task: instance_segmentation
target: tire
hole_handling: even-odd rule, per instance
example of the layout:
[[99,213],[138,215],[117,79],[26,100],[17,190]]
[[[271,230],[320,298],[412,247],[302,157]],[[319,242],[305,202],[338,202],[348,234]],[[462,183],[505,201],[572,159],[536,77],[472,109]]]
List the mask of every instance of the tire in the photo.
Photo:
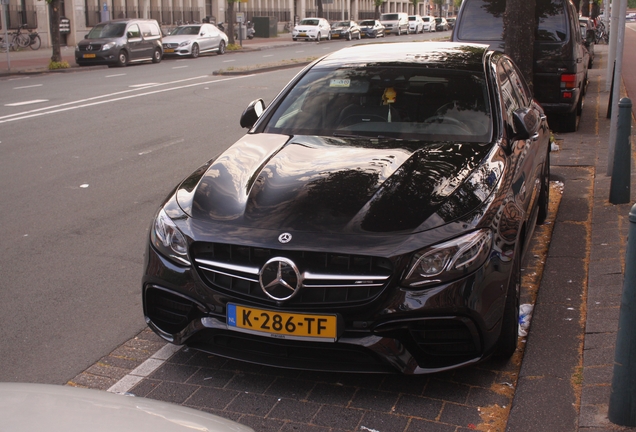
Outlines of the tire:
[[223,55],[226,51],[226,46],[225,41],[221,40],[218,47],[218,52],[217,50],[218,55]]
[[541,181],[541,188],[538,200],[538,209],[537,224],[540,225],[544,224],[547,218],[549,210],[549,192],[550,188],[549,184],[550,170],[550,148],[548,148],[543,174]]
[[362,37],[361,32],[358,32],[357,40],[361,40]]
[[298,39],[296,38],[292,38],[292,39],[295,43]]
[[41,46],[41,39],[39,35],[35,35],[33,39],[30,44],[30,48],[33,50],[38,50]]
[[402,32],[401,33],[401,29],[402,28],[398,27],[397,36],[401,36]]
[[161,62],[163,54],[161,49],[157,48],[156,48],[154,52],[153,51],[152,63],[157,63]]
[[199,56],[200,52],[199,47],[197,43],[194,43],[192,46],[190,57],[192,58],[196,58]]
[[319,43],[322,39],[321,33],[319,32],[317,36],[317,40]]
[[30,37],[25,33],[21,33],[16,39],[17,44],[19,48],[27,48],[30,44]]
[[352,36],[350,31],[347,35],[347,40],[350,41],[352,40]]
[[125,50],[121,50],[118,55],[117,58],[116,65],[119,67],[123,67],[127,65],[128,63],[128,55]]
[[520,251],[516,249],[508,287],[502,321],[501,333],[496,347],[495,356],[499,358],[506,359],[510,358],[516,350],[518,339],[519,313],[521,279],[520,262]]
[[331,33],[328,33],[327,40],[330,41],[331,39]]

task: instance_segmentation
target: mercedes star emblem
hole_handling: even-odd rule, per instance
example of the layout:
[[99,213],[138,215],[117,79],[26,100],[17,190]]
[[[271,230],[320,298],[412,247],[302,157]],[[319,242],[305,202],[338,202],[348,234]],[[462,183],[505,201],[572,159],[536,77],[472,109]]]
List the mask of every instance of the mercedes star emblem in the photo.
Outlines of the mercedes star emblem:
[[283,234],[279,235],[278,239],[280,243],[285,244],[291,241],[292,237],[293,236],[289,233],[281,233]]
[[259,276],[259,281],[262,289],[267,296],[274,300],[279,301],[288,300],[296,294],[302,283],[302,277],[295,263],[289,259],[282,257],[276,257],[267,261],[261,269]]
[[88,44],[90,45],[87,45],[86,50],[87,51],[92,51],[93,48],[92,45]]

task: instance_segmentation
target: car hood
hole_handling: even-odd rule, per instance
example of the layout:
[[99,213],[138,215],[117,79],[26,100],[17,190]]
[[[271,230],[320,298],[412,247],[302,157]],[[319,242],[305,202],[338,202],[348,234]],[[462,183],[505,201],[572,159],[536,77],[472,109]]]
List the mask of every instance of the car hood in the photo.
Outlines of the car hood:
[[342,233],[375,233],[416,232],[438,227],[462,216],[479,206],[492,191],[502,171],[485,162],[493,152],[493,145],[450,143],[425,143],[417,141],[356,139],[268,134],[248,134],[218,157],[195,172],[178,187],[176,197],[181,209],[195,220],[234,228]]
[[174,35],[170,36],[170,35],[162,38],[163,43],[180,43],[186,41],[192,41],[198,39],[199,35]]

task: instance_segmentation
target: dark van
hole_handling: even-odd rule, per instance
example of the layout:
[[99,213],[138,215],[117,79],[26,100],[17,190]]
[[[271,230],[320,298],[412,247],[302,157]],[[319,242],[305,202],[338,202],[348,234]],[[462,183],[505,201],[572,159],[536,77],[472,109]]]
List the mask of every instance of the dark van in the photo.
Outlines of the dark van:
[[[537,0],[536,5],[537,27],[535,33],[533,78],[535,99],[542,105],[549,118],[551,126],[560,126],[559,130],[570,133],[577,129],[587,83],[587,75],[589,54],[583,43],[576,9],[570,0]],[[494,49],[504,50],[503,31],[503,16],[506,1],[478,0],[464,0],[457,18],[451,39],[456,42],[474,42],[488,44]]]
[[77,44],[75,51],[75,60],[78,65],[105,64],[112,66],[125,66],[130,63],[135,62],[151,61],[156,64],[161,61],[163,54],[161,30],[156,20],[150,19],[119,19],[100,23],[92,28],[82,41]]

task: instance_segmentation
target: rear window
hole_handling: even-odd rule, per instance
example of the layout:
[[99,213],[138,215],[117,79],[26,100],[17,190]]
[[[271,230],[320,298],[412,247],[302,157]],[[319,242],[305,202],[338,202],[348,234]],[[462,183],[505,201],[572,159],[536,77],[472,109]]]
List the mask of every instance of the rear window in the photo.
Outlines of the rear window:
[[[468,41],[498,41],[503,40],[503,14],[505,10],[505,0],[465,0],[463,5],[462,18],[458,31],[458,39]],[[536,11],[539,24],[535,36],[535,40],[558,42],[567,40],[567,24],[564,12],[563,0],[536,0]]]

